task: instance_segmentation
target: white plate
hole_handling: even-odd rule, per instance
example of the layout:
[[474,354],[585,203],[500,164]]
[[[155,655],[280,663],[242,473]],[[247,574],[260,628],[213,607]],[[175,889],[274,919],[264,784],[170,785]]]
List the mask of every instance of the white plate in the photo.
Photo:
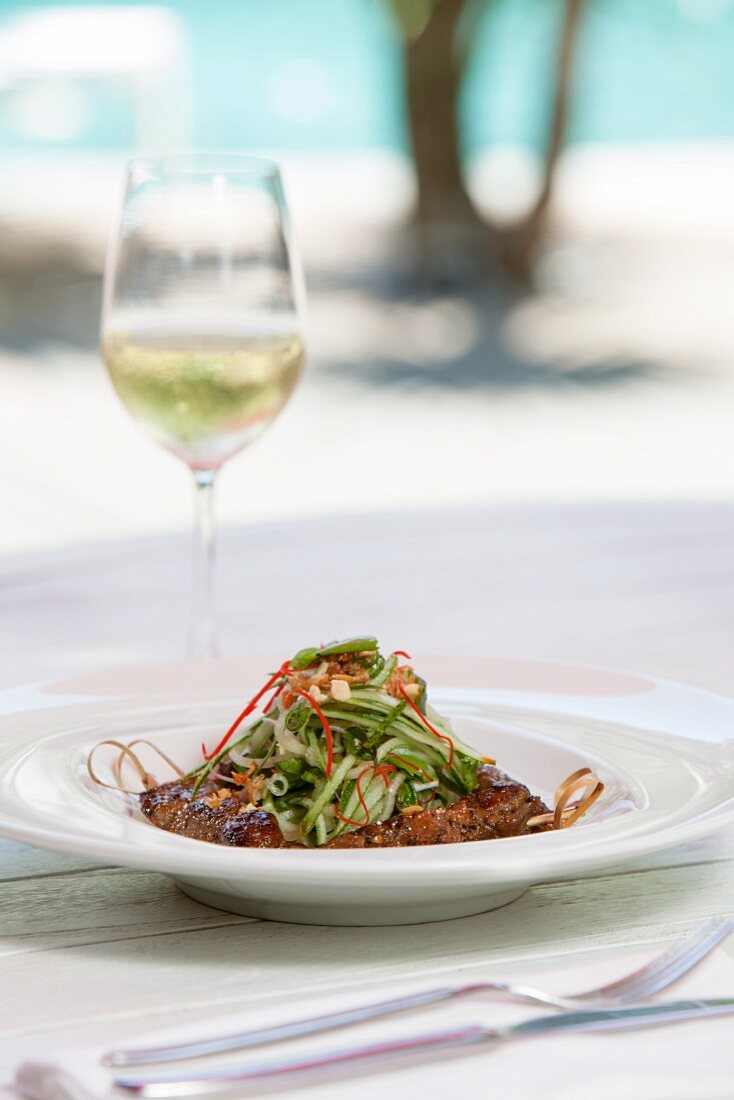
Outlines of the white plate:
[[452,718],[461,737],[497,758],[499,765],[551,801],[555,785],[577,768],[590,763],[607,783],[605,794],[585,820],[560,833],[423,848],[376,850],[269,850],[226,848],[162,832],[143,820],[131,799],[100,789],[86,778],[85,760],[90,747],[100,738],[150,737],[186,767],[194,763],[201,740],[212,743],[277,661],[269,658],[126,669],[59,683],[11,690],[0,694],[0,834],[37,846],[170,874],[190,896],[218,907],[259,917],[304,923],[361,925],[422,922],[479,913],[516,899],[531,884],[593,873],[635,857],[694,838],[734,820],[734,702],[695,689],[630,675],[560,665],[453,657],[414,659],[415,665],[428,679],[432,704]]

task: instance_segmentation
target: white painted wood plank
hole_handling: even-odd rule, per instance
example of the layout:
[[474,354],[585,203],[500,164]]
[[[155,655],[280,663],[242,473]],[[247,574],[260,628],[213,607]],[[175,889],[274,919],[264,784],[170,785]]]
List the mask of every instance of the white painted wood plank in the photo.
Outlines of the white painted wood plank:
[[161,875],[113,869],[66,874],[6,882],[0,889],[0,957],[36,951],[45,952],[57,946],[89,945],[143,936],[153,936],[232,924],[247,923],[248,919],[224,914],[189,899],[176,888],[172,881]]
[[50,852],[24,845],[0,838],[0,893],[2,889],[2,882],[7,880],[28,877],[37,877],[49,874],[55,875],[93,868],[97,866],[89,861],[75,856]]
[[[16,931],[5,943],[17,952],[1,959],[1,987],[18,991],[11,1008],[0,1009],[0,1031],[42,1030],[58,1021],[60,1003],[68,1024],[103,1016],[160,1010],[167,1005],[186,1007],[225,1005],[265,986],[284,993],[329,988],[391,977],[447,973],[482,964],[556,959],[621,944],[654,942],[712,914],[734,914],[734,873],[729,862],[630,873],[572,883],[558,883],[533,888],[513,905],[489,914],[446,923],[386,928],[322,928],[249,921],[214,912],[173,894],[173,888],[157,876],[101,873],[79,876],[83,889],[77,891],[73,879],[48,879],[44,882],[7,884],[7,911]],[[53,916],[23,931],[22,915],[29,903]],[[49,974],[53,972],[54,998],[48,999]]]

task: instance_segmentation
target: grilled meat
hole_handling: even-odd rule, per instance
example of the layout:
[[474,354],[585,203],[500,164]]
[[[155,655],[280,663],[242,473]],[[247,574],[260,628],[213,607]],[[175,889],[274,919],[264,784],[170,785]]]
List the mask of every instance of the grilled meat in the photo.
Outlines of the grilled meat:
[[191,799],[195,781],[191,779],[164,784],[139,795],[142,813],[156,826],[167,831],[196,839],[224,845],[265,848],[282,848],[287,846],[275,818],[264,811],[249,807],[235,789],[231,792],[218,787],[217,782],[209,780],[203,784],[195,799]]
[[[376,848],[455,843],[521,835],[548,830],[550,826],[528,827],[528,819],[549,812],[547,807],[524,786],[493,767],[485,766],[479,769],[477,790],[451,805],[410,814],[397,814],[388,819],[339,836],[327,846],[334,848]],[[142,793],[141,808],[146,817],[159,828],[197,839],[232,846],[268,848],[301,847],[286,843],[273,816],[246,803],[241,792],[219,787],[215,780],[208,779],[192,801],[193,780],[172,782]]]
[[528,819],[549,812],[547,807],[525,787],[492,767],[479,768],[477,790],[449,806],[430,809],[414,814],[399,814],[388,819],[339,836],[329,846],[335,848],[361,848],[394,847],[456,843],[522,835],[547,830],[548,826],[528,828]]

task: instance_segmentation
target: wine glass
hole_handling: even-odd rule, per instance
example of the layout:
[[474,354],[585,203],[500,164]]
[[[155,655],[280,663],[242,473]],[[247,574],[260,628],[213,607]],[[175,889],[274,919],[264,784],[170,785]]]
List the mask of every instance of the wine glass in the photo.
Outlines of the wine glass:
[[118,397],[143,428],[188,465],[194,476],[197,519],[189,649],[192,656],[217,656],[217,642],[213,600],[213,492],[216,474],[226,460],[252,442],[281,411],[297,383],[305,358],[299,315],[303,295],[301,269],[294,252],[278,166],[267,160],[238,155],[187,154],[135,159],[129,163],[123,205],[106,261],[101,330],[102,353]]

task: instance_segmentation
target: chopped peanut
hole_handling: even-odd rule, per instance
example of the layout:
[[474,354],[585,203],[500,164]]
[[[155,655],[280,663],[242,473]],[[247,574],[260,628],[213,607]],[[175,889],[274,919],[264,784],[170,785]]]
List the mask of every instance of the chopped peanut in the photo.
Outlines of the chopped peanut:
[[418,683],[409,683],[404,685],[403,689],[406,695],[407,695],[414,701],[417,699],[421,692],[421,685]]
[[333,698],[342,702],[348,702],[351,698],[351,690],[349,684],[346,680],[335,678],[331,680],[330,688],[330,692]]

